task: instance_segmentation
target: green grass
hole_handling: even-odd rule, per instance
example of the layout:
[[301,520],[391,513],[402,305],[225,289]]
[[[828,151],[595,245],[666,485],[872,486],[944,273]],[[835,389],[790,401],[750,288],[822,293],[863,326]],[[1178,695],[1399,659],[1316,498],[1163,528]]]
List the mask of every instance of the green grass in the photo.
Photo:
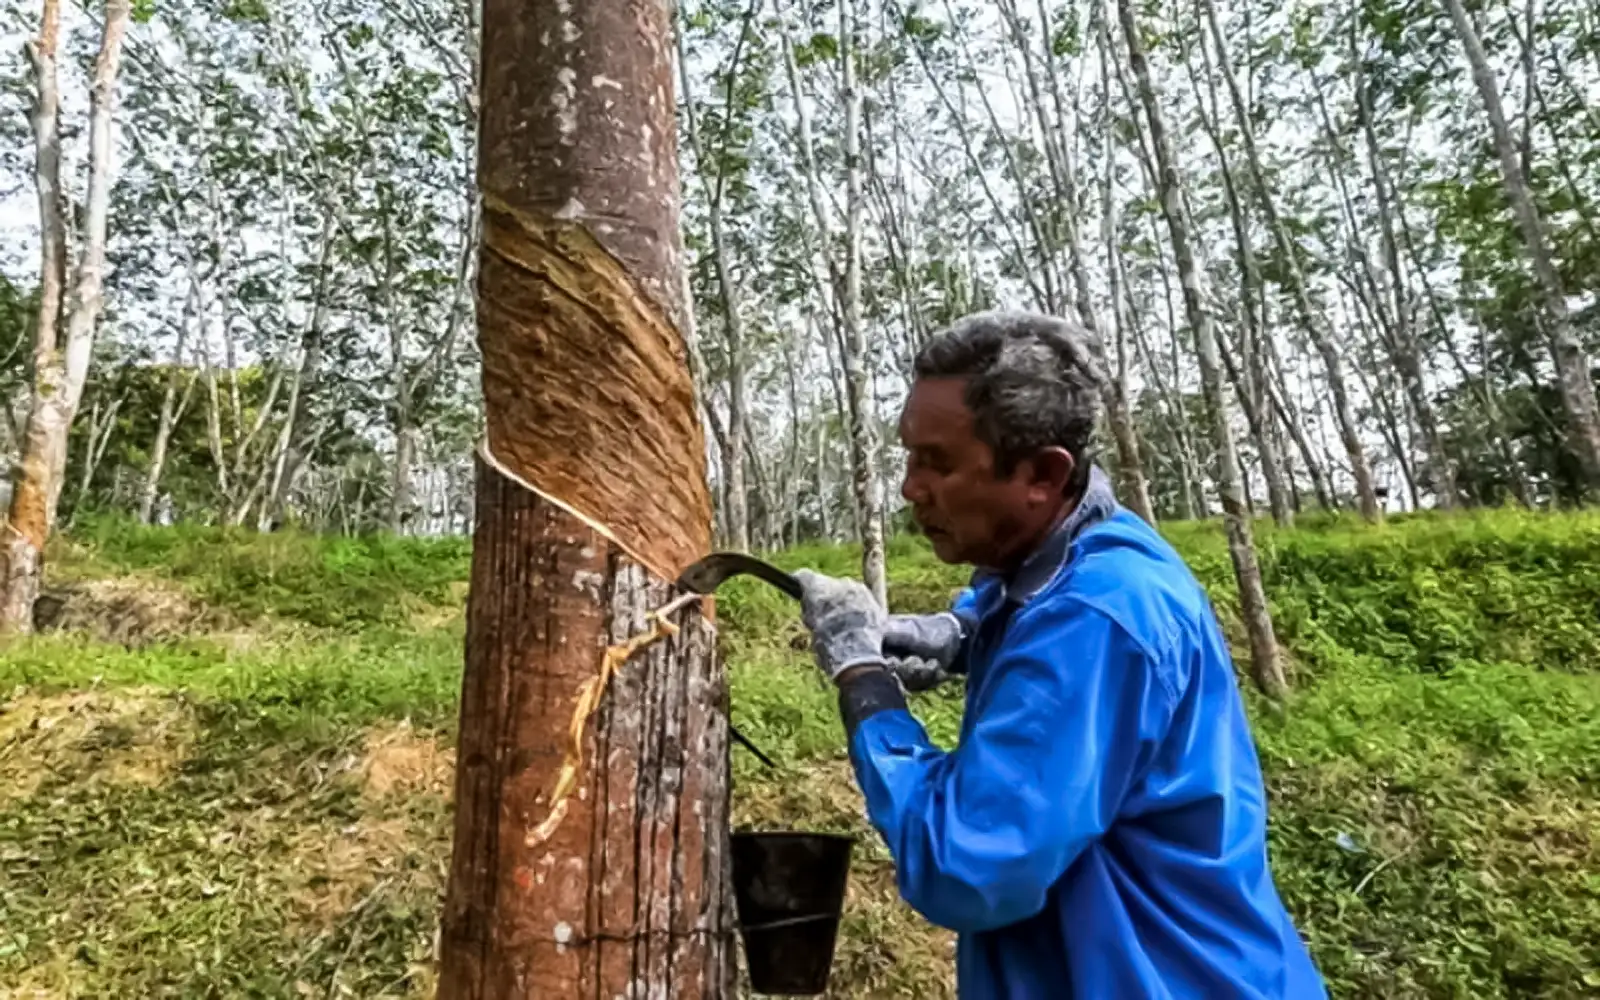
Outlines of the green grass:
[[[52,553],[59,581],[134,575],[184,590],[240,627],[131,650],[60,634],[0,649],[0,875],[0,996],[430,996],[430,953],[449,848],[448,773],[463,648],[459,610],[470,554],[465,544],[182,529],[145,530],[100,520]],[[1276,878],[1337,997],[1580,997],[1600,992],[1600,515],[1505,512],[1407,518],[1370,528],[1348,518],[1315,518],[1291,532],[1260,528],[1263,566],[1278,628],[1294,663],[1296,691],[1282,714],[1250,701],[1272,801],[1271,847]],[[780,763],[773,772],[734,750],[736,825],[846,830],[861,835],[835,966],[834,997],[952,997],[949,941],[896,901],[890,859],[865,824],[844,753],[834,696],[814,671],[793,602],[760,584],[738,581],[718,595],[734,722]],[[908,611],[942,606],[964,581],[912,538],[891,545],[891,604]],[[1216,524],[1176,524],[1167,531],[1231,622],[1231,568]],[[959,691],[918,697],[914,710],[947,746],[959,731]],[[781,565],[853,573],[859,554],[847,548],[811,547],[778,555]],[[398,767],[406,781],[378,781],[380,766]]]

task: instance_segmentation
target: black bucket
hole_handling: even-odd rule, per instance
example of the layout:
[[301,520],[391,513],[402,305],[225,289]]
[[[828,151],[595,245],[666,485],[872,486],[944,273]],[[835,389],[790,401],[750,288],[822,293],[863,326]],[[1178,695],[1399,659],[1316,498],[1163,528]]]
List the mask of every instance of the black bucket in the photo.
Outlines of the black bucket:
[[853,838],[849,836],[791,832],[745,832],[731,835],[732,877],[740,927],[753,992],[784,996],[808,996],[822,994],[827,986],[847,882]]

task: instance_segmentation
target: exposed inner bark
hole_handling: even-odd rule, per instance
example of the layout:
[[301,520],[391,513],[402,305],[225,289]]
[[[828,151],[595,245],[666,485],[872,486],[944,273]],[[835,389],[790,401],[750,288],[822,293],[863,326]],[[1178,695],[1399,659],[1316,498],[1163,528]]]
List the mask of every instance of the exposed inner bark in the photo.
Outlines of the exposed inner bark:
[[608,527],[627,550],[662,576],[670,576],[709,548],[710,507],[692,385],[681,337],[611,255],[580,225],[518,212],[485,195],[480,317],[488,440],[494,455],[542,490],[588,518]]

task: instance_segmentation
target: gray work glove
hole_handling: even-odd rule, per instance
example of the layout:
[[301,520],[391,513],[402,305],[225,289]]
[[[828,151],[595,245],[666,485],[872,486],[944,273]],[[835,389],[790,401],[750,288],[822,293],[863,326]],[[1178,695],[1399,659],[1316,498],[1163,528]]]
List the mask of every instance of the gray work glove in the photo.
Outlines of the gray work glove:
[[889,671],[895,677],[906,692],[925,692],[933,689],[958,675],[950,671],[934,660],[915,657],[897,657],[891,656],[886,658]]
[[947,669],[953,665],[959,656],[964,638],[960,620],[951,611],[927,615],[890,615],[884,626],[883,651],[891,657],[914,658],[933,661],[939,667]]
[[865,665],[887,665],[883,650],[883,636],[887,615],[870,591],[859,581],[829,577],[810,570],[800,570],[793,574],[803,589],[802,620],[812,634],[812,646],[817,663],[829,678],[836,681],[843,672],[853,667]]
[[960,620],[951,612],[929,615],[890,615],[885,626],[883,648],[889,662],[889,668],[907,692],[929,691],[957,675],[950,669],[959,657],[964,637]]

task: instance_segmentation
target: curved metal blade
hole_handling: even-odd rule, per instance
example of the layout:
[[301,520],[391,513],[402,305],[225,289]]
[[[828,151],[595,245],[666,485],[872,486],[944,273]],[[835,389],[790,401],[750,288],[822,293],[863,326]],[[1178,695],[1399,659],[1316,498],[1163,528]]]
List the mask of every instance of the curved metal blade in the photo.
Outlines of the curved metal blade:
[[719,552],[707,555],[683,570],[676,581],[679,586],[699,594],[712,594],[726,581],[736,576],[745,575],[757,577],[797,600],[802,598],[802,590],[799,583],[792,575],[750,555],[737,552]]

